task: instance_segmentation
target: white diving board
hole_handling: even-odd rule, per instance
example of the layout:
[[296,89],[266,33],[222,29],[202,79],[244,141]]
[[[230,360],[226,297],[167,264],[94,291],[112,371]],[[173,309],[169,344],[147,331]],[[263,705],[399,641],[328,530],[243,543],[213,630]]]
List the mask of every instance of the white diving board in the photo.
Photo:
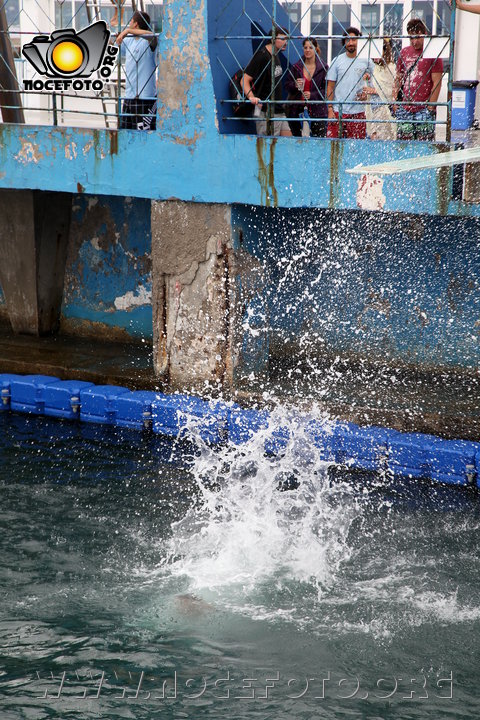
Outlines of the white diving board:
[[360,165],[347,169],[346,172],[352,174],[362,174],[388,175],[426,169],[437,168],[470,162],[480,161],[480,147],[469,148],[436,153],[426,156],[420,156],[366,166]]

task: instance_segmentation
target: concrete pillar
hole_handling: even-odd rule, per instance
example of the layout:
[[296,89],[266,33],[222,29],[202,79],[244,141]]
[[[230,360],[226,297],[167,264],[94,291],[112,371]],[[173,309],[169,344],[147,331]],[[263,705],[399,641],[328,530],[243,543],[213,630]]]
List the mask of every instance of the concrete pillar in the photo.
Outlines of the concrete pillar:
[[154,363],[157,374],[168,373],[172,386],[183,389],[198,388],[211,384],[222,387],[232,387],[254,368],[260,372],[266,368],[267,356],[264,351],[258,352],[258,314],[256,310],[264,288],[263,275],[258,270],[258,261],[242,251],[233,251],[230,206],[172,201],[152,201],[152,268],[154,335]]
[[464,175],[463,200],[470,203],[480,203],[480,168],[478,163],[465,163],[464,170]]
[[71,194],[24,190],[0,190],[0,282],[5,298],[9,319],[14,332],[36,335],[48,334],[57,331],[63,291],[65,265],[71,213]]

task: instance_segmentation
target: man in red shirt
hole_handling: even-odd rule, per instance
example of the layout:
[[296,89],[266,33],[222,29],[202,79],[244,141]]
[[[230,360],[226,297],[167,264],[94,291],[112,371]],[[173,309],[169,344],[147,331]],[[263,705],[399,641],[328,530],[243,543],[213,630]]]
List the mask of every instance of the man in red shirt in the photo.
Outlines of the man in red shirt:
[[397,139],[404,140],[426,140],[433,141],[435,137],[435,129],[436,107],[425,103],[437,103],[441,87],[443,68],[443,64],[441,58],[423,58],[424,39],[429,33],[423,21],[418,18],[412,18],[407,25],[407,32],[410,37],[410,46],[402,49],[397,62],[397,72],[395,80],[393,102],[400,101],[405,104],[395,106],[395,113],[398,124],[397,131]]

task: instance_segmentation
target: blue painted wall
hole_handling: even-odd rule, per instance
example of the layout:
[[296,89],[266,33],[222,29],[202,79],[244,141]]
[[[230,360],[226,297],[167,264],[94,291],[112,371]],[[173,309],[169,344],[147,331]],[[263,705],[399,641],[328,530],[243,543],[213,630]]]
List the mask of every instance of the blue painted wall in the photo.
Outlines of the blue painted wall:
[[[159,88],[160,103],[158,129],[153,133],[0,125],[0,188],[30,188],[159,199],[176,198],[187,201],[253,204],[263,206],[353,209],[357,208],[357,178],[344,172],[351,166],[439,152],[441,148],[429,143],[391,143],[363,141],[332,141],[324,139],[259,139],[250,135],[222,135],[217,127],[219,122],[208,50],[208,17],[230,3],[199,0],[166,0],[164,7],[164,31],[160,44]],[[451,184],[451,177],[441,177],[434,169],[385,179],[383,189],[385,210],[416,213],[474,215],[480,214],[480,206],[449,200],[442,196],[442,187]]]
[[455,366],[476,368],[480,363],[480,220],[474,219],[399,217],[379,213],[266,209],[236,206],[233,215],[236,244],[262,261],[268,278],[267,299],[272,337],[281,343],[292,342],[307,349],[367,356],[428,366]]
[[114,339],[121,337],[122,331],[127,337],[152,339],[151,275],[151,226],[149,201],[132,198],[75,196],[73,202],[72,221],[66,270],[64,295],[61,316],[62,329],[91,335],[97,333],[108,339],[110,328],[115,330]]
[[[346,169],[358,165],[433,154],[443,150],[434,144],[361,141],[333,141],[325,139],[258,139],[252,136],[224,135],[188,126],[183,137],[131,131],[92,131],[80,129],[24,128],[0,125],[0,188],[26,188],[163,199],[176,198],[186,201],[253,204],[266,206],[353,209],[357,207],[358,177],[346,174]],[[444,184],[437,170],[424,170],[386,178],[383,187],[386,211],[473,216],[480,214],[480,205],[442,198]],[[445,185],[451,188],[451,173]],[[74,144],[75,156],[71,154]]]

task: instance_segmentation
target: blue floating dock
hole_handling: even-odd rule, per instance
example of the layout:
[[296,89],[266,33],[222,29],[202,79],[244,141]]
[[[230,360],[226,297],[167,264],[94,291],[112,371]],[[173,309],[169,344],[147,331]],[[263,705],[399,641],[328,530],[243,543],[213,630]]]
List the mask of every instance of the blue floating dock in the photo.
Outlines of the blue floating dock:
[[229,441],[236,445],[245,443],[257,432],[261,429],[268,427],[269,418],[267,412],[247,409],[243,409],[238,406],[228,409],[228,437]]
[[152,405],[152,426],[155,433],[171,437],[177,437],[185,433],[188,426],[193,433],[198,433],[203,441],[215,444],[223,443],[227,437],[227,405],[220,402],[208,402],[202,399],[191,396],[179,394],[168,395],[159,393]]
[[346,464],[350,467],[375,471],[385,469],[387,458],[387,447],[388,431],[382,428],[368,427],[361,427],[351,423],[336,423],[332,426],[323,424],[317,421],[309,423],[308,430],[312,436],[314,444],[320,451],[323,459],[340,464]]
[[12,410],[20,412],[36,414],[45,414],[45,409],[46,390],[49,384],[59,382],[59,378],[43,375],[18,375],[10,382],[10,406]]
[[107,385],[97,386],[93,385],[80,392],[80,420],[88,422],[114,425],[116,424],[118,409],[118,401],[121,396],[130,392],[127,388],[116,386]]
[[129,391],[129,392],[121,394],[115,399],[116,413],[116,425],[127,428],[139,430],[150,430],[152,427],[152,406],[157,397],[157,393],[150,391]]
[[85,381],[59,381],[46,384],[44,392],[44,411],[45,415],[50,416],[73,420],[78,419],[80,408],[80,395],[82,391],[89,387],[93,387],[93,384]]
[[240,446],[252,440],[257,432],[266,431],[262,440],[264,452],[275,455],[284,452],[291,438],[291,427],[298,425],[325,461],[367,471],[388,472],[397,477],[412,479],[428,479],[438,483],[480,487],[480,443],[461,440],[445,440],[435,436],[416,433],[404,433],[386,428],[362,427],[346,422],[324,422],[306,417],[297,416],[268,432],[271,421],[271,415],[265,410],[245,409],[233,403],[206,400],[190,395],[132,391],[127,388],[109,385],[98,386],[85,381],[61,380],[53,376],[0,374],[0,410],[51,416],[79,422],[106,424],[137,430],[147,429],[165,437],[176,438],[192,433],[211,445],[229,443]]
[[389,434],[388,449],[388,466],[392,473],[397,476],[415,478],[421,478],[426,477],[438,482],[463,485],[472,483],[479,470],[477,457],[480,447],[478,443],[459,440],[444,440],[435,436],[411,433],[402,433],[391,430]]
[[11,405],[11,385],[15,380],[21,376],[14,374],[0,374],[0,391],[1,397],[0,410],[9,410]]

